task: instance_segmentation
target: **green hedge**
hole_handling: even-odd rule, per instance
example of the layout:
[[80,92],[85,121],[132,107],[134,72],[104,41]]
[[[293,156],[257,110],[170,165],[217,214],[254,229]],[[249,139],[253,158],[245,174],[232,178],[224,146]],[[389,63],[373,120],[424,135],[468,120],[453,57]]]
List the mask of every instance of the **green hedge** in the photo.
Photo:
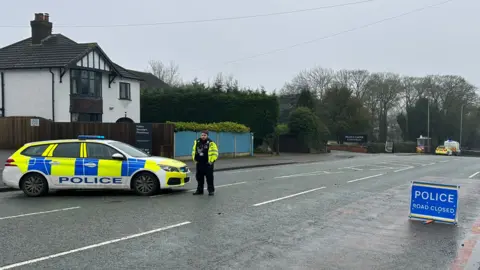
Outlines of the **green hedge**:
[[224,92],[213,92],[209,90],[195,91],[187,89],[180,88],[167,91],[150,92],[144,91],[141,96],[141,122],[162,123],[169,121],[180,122],[215,123],[230,121],[248,126],[255,134],[255,138],[263,138],[269,134],[273,133],[276,126],[279,112],[279,105],[276,96],[264,93],[243,91],[230,93]]
[[[394,144],[394,149],[393,149],[395,153],[415,153],[416,151],[416,143],[412,142],[397,142],[395,143]],[[385,153],[385,143],[368,143],[367,145],[367,149],[368,153]]]
[[247,126],[240,124],[232,122],[207,123],[185,122],[172,122],[168,121],[166,122],[175,125],[175,131],[200,131],[205,130],[217,132],[224,132],[241,133],[250,132],[250,130]]
[[466,150],[462,150],[460,154],[460,155],[465,156],[480,157],[480,151]]
[[394,143],[394,151],[398,153],[415,153],[417,144],[414,142],[402,142],[400,143]]
[[385,144],[383,143],[368,143],[367,146],[367,152],[370,153],[385,153]]

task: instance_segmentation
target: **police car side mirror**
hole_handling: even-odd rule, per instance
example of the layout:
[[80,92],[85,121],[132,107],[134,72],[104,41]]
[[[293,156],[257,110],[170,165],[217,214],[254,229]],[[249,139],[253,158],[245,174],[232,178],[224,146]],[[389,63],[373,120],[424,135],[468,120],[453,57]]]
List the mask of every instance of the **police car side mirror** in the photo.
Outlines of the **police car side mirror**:
[[122,154],[118,153],[114,153],[112,156],[112,159],[117,160],[124,160],[125,158]]

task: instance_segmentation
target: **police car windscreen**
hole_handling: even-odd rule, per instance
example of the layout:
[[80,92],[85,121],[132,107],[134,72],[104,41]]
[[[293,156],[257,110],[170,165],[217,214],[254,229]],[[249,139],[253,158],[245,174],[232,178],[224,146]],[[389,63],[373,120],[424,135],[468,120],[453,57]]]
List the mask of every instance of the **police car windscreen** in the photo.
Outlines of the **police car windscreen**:
[[112,142],[109,144],[119,149],[128,155],[129,155],[133,157],[149,157],[149,155],[142,151],[130,145],[120,142]]

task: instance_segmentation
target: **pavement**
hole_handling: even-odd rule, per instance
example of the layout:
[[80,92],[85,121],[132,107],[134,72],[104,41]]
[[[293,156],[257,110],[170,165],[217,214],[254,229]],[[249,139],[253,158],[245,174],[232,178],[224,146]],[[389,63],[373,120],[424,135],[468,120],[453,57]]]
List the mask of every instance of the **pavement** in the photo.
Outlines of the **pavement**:
[[[257,168],[220,171],[215,174],[216,196],[192,196],[192,186],[184,190],[167,192],[151,197],[140,197],[127,192],[68,192],[54,193],[44,198],[27,198],[19,191],[0,193],[0,270],[9,269],[433,269],[478,269],[480,265],[480,201],[480,164],[477,158],[416,155],[379,154]],[[409,220],[410,181],[419,180],[460,185],[459,225],[429,224]]]

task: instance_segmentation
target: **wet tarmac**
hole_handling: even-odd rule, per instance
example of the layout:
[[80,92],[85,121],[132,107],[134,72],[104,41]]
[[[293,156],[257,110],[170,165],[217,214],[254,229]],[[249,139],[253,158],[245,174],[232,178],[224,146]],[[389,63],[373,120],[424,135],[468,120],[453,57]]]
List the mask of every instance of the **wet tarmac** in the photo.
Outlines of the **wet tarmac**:
[[[182,191],[167,192],[151,197],[139,197],[127,192],[59,192],[44,198],[25,198],[21,192],[0,193],[0,270],[5,269],[479,269],[480,249],[476,244],[480,236],[480,173],[480,159],[466,157],[367,155],[349,159],[220,172],[216,174],[216,196],[191,196],[194,185]],[[415,180],[460,185],[459,225],[434,224],[428,224],[409,220],[410,181]]]

